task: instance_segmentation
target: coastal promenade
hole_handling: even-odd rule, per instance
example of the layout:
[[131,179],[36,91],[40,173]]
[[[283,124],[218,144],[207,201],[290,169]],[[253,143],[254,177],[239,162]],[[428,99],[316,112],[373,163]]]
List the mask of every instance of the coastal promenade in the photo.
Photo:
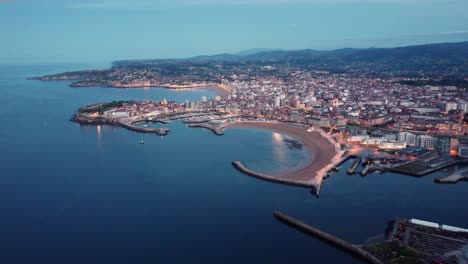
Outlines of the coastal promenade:
[[340,148],[340,144],[329,135],[320,129],[308,129],[309,127],[298,125],[293,125],[281,122],[265,121],[236,121],[221,126],[220,129],[238,128],[258,128],[276,132],[283,133],[294,138],[302,143],[311,155],[309,163],[304,168],[278,175],[269,175],[253,171],[245,166],[241,161],[234,161],[233,166],[240,171],[248,175],[265,180],[275,182],[286,184],[313,188],[314,191],[317,196],[320,194],[322,183],[328,172],[341,163],[347,156]]

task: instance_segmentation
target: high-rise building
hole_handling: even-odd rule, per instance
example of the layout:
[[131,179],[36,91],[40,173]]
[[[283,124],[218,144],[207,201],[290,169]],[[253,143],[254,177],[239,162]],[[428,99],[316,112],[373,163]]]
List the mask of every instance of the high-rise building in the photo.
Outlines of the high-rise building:
[[206,102],[207,101],[207,97],[206,96],[202,96],[201,99],[202,102]]
[[187,100],[185,102],[185,108],[188,109],[190,108],[190,102],[191,101]]
[[460,141],[456,138],[451,138],[450,143],[450,150],[451,156],[456,156],[458,153],[460,146]]
[[445,112],[447,112],[447,113],[451,110],[457,110],[457,103],[453,102],[448,102],[445,107]]
[[417,136],[417,145],[421,147],[423,147],[429,150],[433,150],[436,148],[437,142],[437,138],[432,137],[428,135],[421,135]]
[[214,100],[215,98],[215,101],[221,101],[221,97],[219,96],[215,96]]
[[400,132],[397,137],[397,141],[400,142],[404,142],[408,145],[411,146],[415,146],[416,144],[416,136],[414,134],[407,132]]
[[468,146],[463,146],[459,148],[458,155],[463,158],[468,158]]
[[462,102],[464,103],[460,103],[458,106],[458,109],[466,113],[468,113],[468,102]]
[[437,139],[437,148],[436,148],[440,155],[441,154],[442,156],[449,157],[450,155],[450,139],[448,138]]
[[280,96],[276,96],[275,99],[275,107],[281,107],[281,97]]

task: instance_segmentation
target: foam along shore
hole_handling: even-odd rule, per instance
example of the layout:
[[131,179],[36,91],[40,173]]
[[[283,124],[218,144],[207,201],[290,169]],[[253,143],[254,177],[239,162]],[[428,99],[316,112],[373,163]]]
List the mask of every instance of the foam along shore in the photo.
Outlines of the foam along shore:
[[242,162],[238,161],[233,162],[233,166],[245,174],[266,180],[281,183],[314,188],[316,195],[319,195],[322,183],[327,173],[340,163],[343,159],[347,158],[337,142],[332,139],[328,134],[319,129],[309,130],[308,127],[288,124],[279,122],[257,121],[240,121],[226,124],[220,127],[220,129],[237,128],[257,128],[264,129],[285,134],[292,137],[301,142],[310,153],[311,158],[308,164],[303,168],[274,176],[256,172],[246,167]]

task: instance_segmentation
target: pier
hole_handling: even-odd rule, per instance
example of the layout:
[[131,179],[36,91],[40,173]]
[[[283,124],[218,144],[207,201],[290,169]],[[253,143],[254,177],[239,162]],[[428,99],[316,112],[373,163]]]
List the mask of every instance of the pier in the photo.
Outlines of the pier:
[[350,174],[354,174],[355,172],[355,171],[360,164],[361,163],[361,159],[360,157],[356,157],[355,159],[349,168],[348,167],[347,173]]
[[167,128],[143,128],[135,126],[130,123],[119,122],[118,124],[123,127],[130,130],[143,133],[154,133],[158,135],[163,136],[167,135],[170,130]]
[[453,184],[457,183],[461,181],[468,181],[468,168],[461,170],[454,173],[450,175],[442,177],[435,179],[435,182],[440,183],[444,183]]
[[196,124],[190,124],[189,127],[194,128],[204,128],[209,130],[213,132],[214,134],[219,136],[224,135],[224,132],[220,129],[211,125],[204,123],[200,123]]
[[365,176],[369,171],[371,167],[371,164],[367,164],[363,171],[361,173],[362,176]]
[[376,264],[383,264],[383,262],[372,255],[358,246],[354,244],[350,243],[335,236],[327,233],[321,230],[308,225],[294,218],[277,211],[274,212],[274,217],[280,221],[289,225],[299,230],[323,240],[352,254],[361,258],[369,263]]
[[448,167],[458,164],[461,161],[457,160],[449,160],[447,161],[442,163],[436,164],[432,164],[424,163],[416,161],[407,162],[402,165],[395,167],[388,168],[389,171],[420,177]]

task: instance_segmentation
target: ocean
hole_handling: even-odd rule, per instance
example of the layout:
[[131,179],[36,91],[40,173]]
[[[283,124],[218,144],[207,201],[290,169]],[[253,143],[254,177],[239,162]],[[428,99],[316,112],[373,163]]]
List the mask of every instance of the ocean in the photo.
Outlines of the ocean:
[[115,127],[101,126],[81,126],[68,120],[79,107],[89,104],[117,100],[199,100],[203,95],[213,99],[217,91],[203,89],[178,91],[163,89],[70,88],[67,81],[47,82],[26,79],[35,76],[73,70],[105,67],[109,65],[4,65],[0,66],[0,171],[0,263],[283,263],[361,263],[361,261],[329,245],[278,222],[271,213],[278,210],[346,240],[358,243],[384,232],[387,222],[397,217],[421,219],[468,228],[468,186],[465,181],[455,185],[435,185],[434,178],[448,172],[443,171],[419,178],[390,173],[346,176],[346,166],[325,181],[319,199],[307,189],[261,181],[240,173],[230,164],[234,160],[241,160],[249,167],[263,172],[272,173],[296,168],[311,156],[303,150],[288,148],[283,135],[259,129],[236,128],[227,130],[224,136],[216,136],[207,130],[191,128],[177,122],[169,124],[171,131],[167,137],[138,133]]

